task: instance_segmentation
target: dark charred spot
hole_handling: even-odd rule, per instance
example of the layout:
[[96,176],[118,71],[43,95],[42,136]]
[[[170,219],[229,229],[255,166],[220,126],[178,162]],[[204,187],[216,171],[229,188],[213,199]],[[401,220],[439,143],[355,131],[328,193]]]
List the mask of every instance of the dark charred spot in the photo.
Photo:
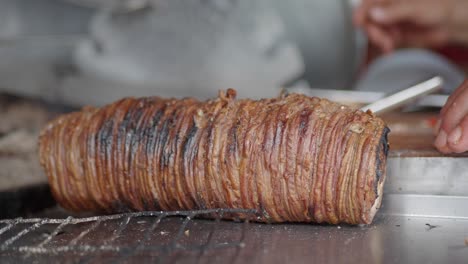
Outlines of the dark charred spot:
[[156,210],[160,210],[161,208],[161,207],[158,200],[156,200],[156,199],[152,201],[153,206]]
[[233,127],[229,130],[229,142],[228,149],[230,153],[232,153],[236,151],[238,142],[237,130],[240,123],[238,120]]
[[113,208],[112,211],[123,213],[129,212],[131,211],[130,208],[121,201],[116,201],[112,203],[111,208]]
[[377,148],[376,157],[376,180],[374,183],[374,189],[376,194],[379,192],[377,191],[379,181],[380,183],[381,178],[384,174],[385,170],[385,161],[388,155],[389,150],[388,137],[390,130],[388,127],[385,127],[382,133],[379,144]]
[[108,149],[112,146],[113,132],[113,126],[114,124],[113,119],[107,119],[102,125],[98,133],[98,139],[101,147],[99,151],[103,154],[107,153],[106,152],[110,153],[110,149]]
[[191,123],[191,126],[189,131],[187,135],[185,140],[182,145],[182,154],[184,158],[186,158],[186,154],[192,141],[193,136],[194,137],[198,130],[197,126],[193,123]]
[[208,209],[207,208],[207,207],[202,195],[198,193],[197,193],[196,197],[197,207],[201,209],[202,210]]
[[147,152],[148,157],[149,156],[153,155],[156,146],[155,142],[157,139],[158,134],[157,131],[158,125],[163,114],[165,110],[165,107],[162,108],[157,110],[150,122],[147,128],[148,132],[147,131],[148,141],[146,150]]
[[315,209],[313,205],[309,205],[308,208],[309,215],[312,219],[316,219],[314,217],[314,213]]
[[388,156],[389,149],[388,138],[388,134],[392,131],[387,127],[385,127],[383,133],[383,135],[381,139],[381,144],[384,148],[384,152],[385,156]]
[[141,202],[142,202],[144,212],[145,210],[146,212],[149,208],[147,200],[145,197],[140,197]]
[[212,138],[213,134],[213,121],[211,120],[208,125],[206,129],[207,133],[207,147],[210,148],[213,144],[213,136]]
[[123,120],[120,122],[119,127],[119,131],[126,131],[131,125],[131,121],[132,123],[133,119],[132,109],[130,108],[125,115]]
[[131,148],[135,139],[136,131],[136,127],[139,120],[142,114],[142,112],[141,108],[136,108],[135,110],[135,106],[134,106],[129,109],[124,118],[120,124],[119,129],[119,133],[124,140],[125,144],[125,149],[128,150]]
[[[142,131],[138,129],[138,123],[139,123],[144,111],[143,104],[139,103],[130,109],[125,117],[131,119],[125,123],[127,124],[126,128],[126,132],[125,149],[129,151],[128,157],[127,164],[133,164],[132,160],[137,152],[139,146],[138,142],[140,141]],[[133,176],[133,174],[129,173],[129,176]]]
[[172,111],[174,112],[170,113],[167,119],[165,119],[162,127],[158,134],[158,140],[160,144],[162,152],[162,154],[160,157],[160,163],[161,169],[162,169],[167,166],[169,162],[169,158],[171,154],[171,151],[166,149],[166,145],[171,142],[168,142],[169,135],[171,124],[173,123],[176,113],[176,111]]
[[305,112],[301,113],[300,120],[299,130],[299,134],[301,137],[304,136],[307,130],[307,126],[309,122],[309,115],[308,113],[304,111]]
[[158,140],[160,147],[161,145],[162,154],[160,157],[160,166],[163,167],[165,163],[165,159],[164,161],[165,156],[164,154],[168,136],[168,124],[167,119],[163,124],[163,126],[161,130],[159,132],[161,133],[158,133]]
[[156,126],[159,122],[164,112],[165,108],[161,108],[163,109],[158,109],[158,110],[154,115],[150,124],[150,126]]

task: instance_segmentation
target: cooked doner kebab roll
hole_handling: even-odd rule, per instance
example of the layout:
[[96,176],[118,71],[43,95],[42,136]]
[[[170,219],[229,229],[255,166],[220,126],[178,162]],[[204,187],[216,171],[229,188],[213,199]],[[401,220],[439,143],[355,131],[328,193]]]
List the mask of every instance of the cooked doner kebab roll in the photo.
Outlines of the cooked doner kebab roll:
[[[322,99],[296,94],[282,95],[278,98],[257,100],[236,99],[236,92],[230,89],[219,94],[218,98],[203,102],[196,99],[126,98],[101,108],[85,108],[81,111],[63,115],[52,121],[43,129],[39,142],[40,161],[48,177],[54,197],[64,208],[74,211],[87,211],[111,213],[126,211],[157,210],[188,210],[218,208],[233,208],[254,209],[258,212],[254,220],[262,222],[297,222],[370,224],[381,203],[388,149],[387,136],[389,130],[381,119],[367,113]],[[252,216],[244,214],[225,214],[226,218],[244,218]]]

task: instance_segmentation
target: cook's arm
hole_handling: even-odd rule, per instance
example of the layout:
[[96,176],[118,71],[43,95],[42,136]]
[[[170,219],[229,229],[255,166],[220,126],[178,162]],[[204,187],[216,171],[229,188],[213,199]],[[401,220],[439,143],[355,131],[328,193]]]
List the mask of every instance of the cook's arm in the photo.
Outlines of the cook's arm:
[[367,33],[371,42],[385,51],[388,52],[400,46],[433,47],[453,43],[468,45],[468,0],[364,0],[356,10],[354,16],[355,25],[362,27]]

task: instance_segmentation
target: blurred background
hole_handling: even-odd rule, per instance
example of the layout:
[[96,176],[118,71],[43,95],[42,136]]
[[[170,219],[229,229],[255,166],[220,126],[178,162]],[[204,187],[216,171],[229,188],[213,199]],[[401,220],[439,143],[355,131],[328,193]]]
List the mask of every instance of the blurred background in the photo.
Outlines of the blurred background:
[[277,96],[283,87],[314,94],[310,89],[367,90],[389,93],[428,78],[435,74],[442,74],[448,82],[448,90],[457,86],[463,78],[463,72],[444,58],[435,53],[421,50],[405,50],[383,58],[370,53],[366,36],[352,24],[353,9],[361,2],[348,0],[296,0],[290,1],[245,0],[0,0],[0,92],[45,99],[50,102],[79,106],[84,104],[101,105],[125,96],[139,96],[158,95],[168,97],[181,97],[194,96],[202,99],[212,97],[221,89],[236,88],[240,97],[259,98]]
[[362,56],[356,33],[352,29],[350,8],[352,4],[345,1],[296,1],[286,4],[281,1],[211,0],[167,1],[151,0],[103,1],[81,0],[2,0],[0,8],[0,87],[10,93],[38,96],[48,100],[75,105],[107,103],[124,96],[143,96],[154,95],[182,97],[191,96],[206,98],[216,95],[219,89],[236,88],[240,96],[257,98],[276,96],[282,87],[297,85],[339,89],[351,88],[358,63]]

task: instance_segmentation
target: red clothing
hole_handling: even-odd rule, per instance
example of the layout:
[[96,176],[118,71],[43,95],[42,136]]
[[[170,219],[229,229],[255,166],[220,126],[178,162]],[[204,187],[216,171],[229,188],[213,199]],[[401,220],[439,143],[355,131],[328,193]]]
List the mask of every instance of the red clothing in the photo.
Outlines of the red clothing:
[[434,50],[454,63],[460,66],[465,69],[468,67],[468,49],[466,46],[450,45],[442,48],[436,49]]

